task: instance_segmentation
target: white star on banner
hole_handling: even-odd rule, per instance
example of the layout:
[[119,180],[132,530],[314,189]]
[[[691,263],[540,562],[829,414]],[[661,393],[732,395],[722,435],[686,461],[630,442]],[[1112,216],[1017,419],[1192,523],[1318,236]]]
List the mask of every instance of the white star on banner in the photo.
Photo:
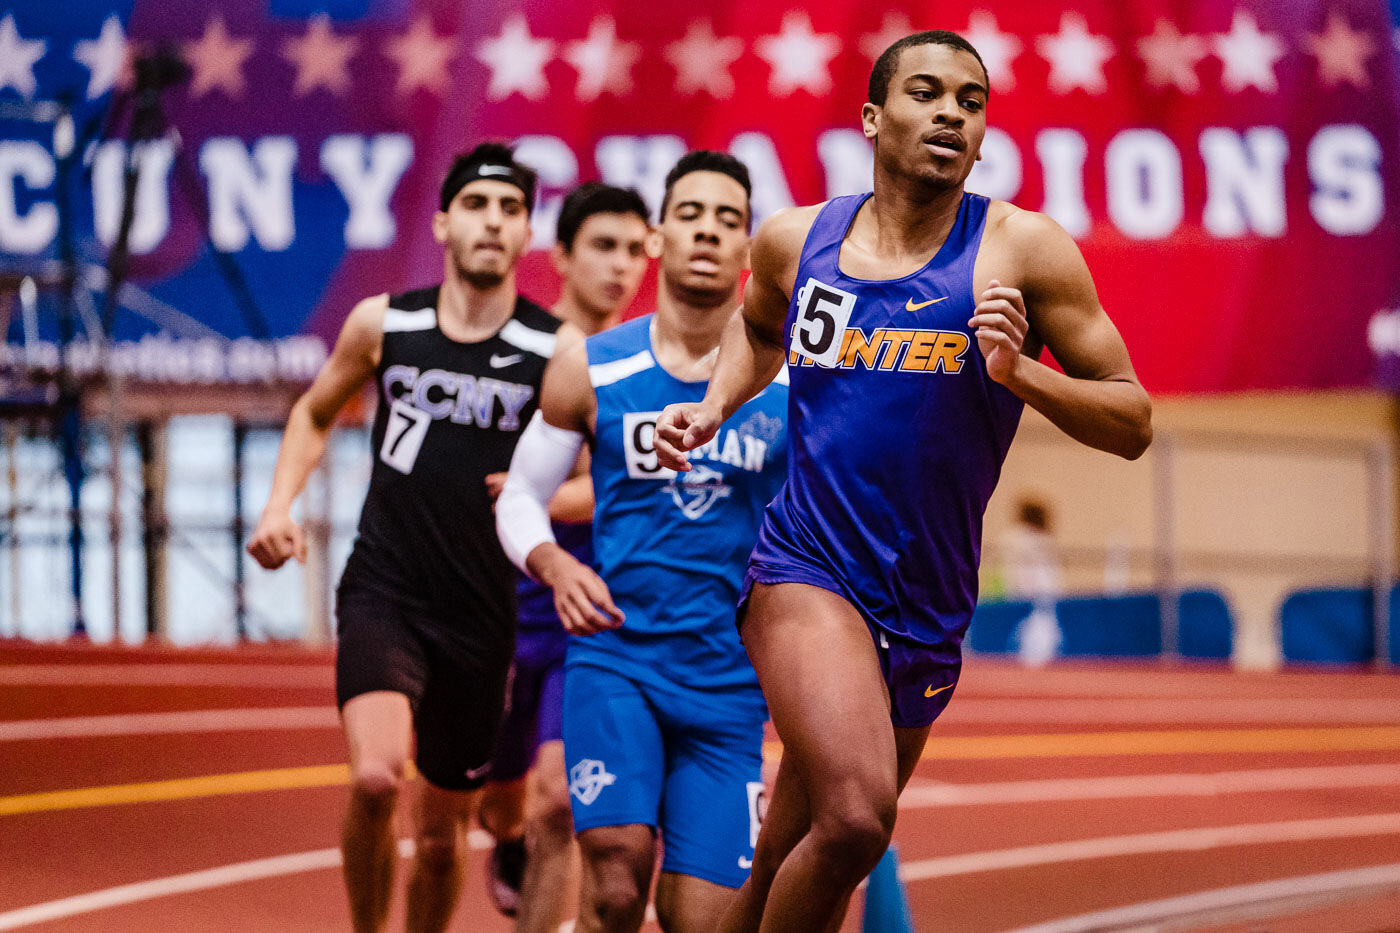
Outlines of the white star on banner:
[[89,101],[100,97],[118,83],[126,57],[126,41],[119,17],[114,13],[104,20],[97,40],[82,40],[75,43],[73,57],[90,71],[86,97]]
[[241,96],[246,86],[242,68],[254,50],[254,39],[235,39],[230,36],[221,17],[216,16],[208,22],[200,39],[184,44],[184,58],[193,71],[189,94],[192,99],[197,99],[217,89],[234,98]]
[[841,50],[841,41],[835,34],[814,34],[808,14],[796,11],[785,13],[779,34],[760,37],[756,44],[756,53],[770,63],[771,71],[768,88],[770,93],[779,96],[788,96],[800,89],[815,95],[827,93],[832,87],[828,64]]
[[525,16],[515,13],[504,22],[499,35],[479,43],[474,52],[475,57],[488,67],[492,72],[487,91],[488,100],[503,100],[516,92],[531,100],[539,100],[548,93],[549,87],[543,72],[545,66],[553,56],[554,42],[548,39],[536,39],[531,35]]
[[640,46],[633,42],[618,42],[615,21],[609,16],[600,16],[592,20],[586,40],[569,42],[563,56],[579,73],[575,96],[582,101],[594,101],[605,91],[621,96],[632,91],[631,68],[640,56]]
[[1369,33],[1352,29],[1345,17],[1333,9],[1328,16],[1325,32],[1307,34],[1306,44],[1318,63],[1318,78],[1324,84],[1330,86],[1348,83],[1359,89],[1366,89],[1371,84],[1366,66],[1367,60],[1377,52],[1377,44]]
[[718,99],[732,98],[735,87],[729,68],[744,52],[744,42],[738,37],[717,37],[709,20],[691,21],[684,38],[664,46],[663,55],[677,72],[677,90],[683,93],[698,93],[703,91]]
[[863,54],[873,62],[896,41],[915,32],[907,14],[897,13],[885,13],[879,31],[864,34],[860,40],[860,48]]
[[33,72],[34,64],[46,54],[47,42],[43,40],[25,40],[19,35],[12,15],[8,13],[0,23],[0,89],[10,86],[26,98],[31,98],[37,89],[37,81]]
[[283,56],[296,66],[297,72],[293,92],[297,98],[306,95],[319,88],[324,88],[334,94],[342,94],[349,90],[351,82],[348,70],[348,61],[358,50],[359,40],[352,36],[337,37],[332,30],[329,15],[322,13],[311,18],[304,37],[285,40],[283,47]]
[[1164,19],[1157,19],[1153,33],[1138,40],[1137,53],[1147,66],[1146,81],[1154,87],[1174,86],[1187,95],[1199,93],[1201,86],[1195,70],[1197,64],[1208,52],[1208,45],[1201,36],[1181,34],[1175,25]]
[[989,79],[1000,90],[1009,90],[1016,86],[1011,62],[1022,52],[1023,45],[1014,35],[1000,31],[993,13],[981,10],[971,13],[969,26],[960,34],[978,50],[987,71]]
[[440,95],[448,81],[448,64],[453,56],[455,45],[453,39],[437,35],[426,17],[419,17],[412,25],[407,33],[391,38],[385,42],[385,55],[397,64],[399,71],[395,93],[407,96],[420,87]]
[[1274,68],[1286,52],[1285,44],[1274,34],[1261,32],[1255,19],[1250,13],[1237,9],[1234,14],[1230,32],[1215,35],[1215,53],[1223,63],[1222,84],[1228,91],[1237,92],[1252,86],[1263,92],[1272,93],[1279,90]]
[[1063,94],[1079,87],[1091,94],[1106,93],[1108,86],[1103,71],[1104,63],[1115,55],[1114,44],[1106,37],[1089,33],[1084,15],[1066,11],[1061,17],[1059,33],[1038,36],[1036,46],[1039,54],[1051,63],[1050,88],[1057,93]]

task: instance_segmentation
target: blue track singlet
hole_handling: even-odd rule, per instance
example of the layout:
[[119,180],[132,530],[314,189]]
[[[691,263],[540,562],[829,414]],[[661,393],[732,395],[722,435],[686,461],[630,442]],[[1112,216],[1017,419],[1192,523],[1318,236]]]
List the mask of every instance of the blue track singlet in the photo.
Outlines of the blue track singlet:
[[841,246],[867,194],[833,199],[823,207],[804,243],[785,330],[789,337],[791,462],[787,485],[768,508],[747,578],[749,582],[803,582],[833,590],[848,599],[873,626],[925,646],[939,659],[955,664],[976,601],[983,515],[1024,407],[1014,394],[990,378],[968,323],[975,308],[973,269],[986,219],[988,199],[965,193],[945,244],[921,270],[898,279],[871,281],[843,275],[838,262]]
[[734,626],[734,610],[746,563],[765,508],[785,480],[787,455],[786,418],[788,388],[776,380],[724,422],[713,441],[691,453],[692,471],[679,475],[658,465],[653,443],[655,421],[667,403],[702,400],[708,383],[679,381],[660,366],[651,350],[651,314],[587,339],[590,378],[597,398],[597,426],[591,468],[595,497],[594,564],[627,619],[619,629],[570,639],[567,665],[590,664],[616,671],[641,682],[704,689],[751,687],[757,696],[757,681]]

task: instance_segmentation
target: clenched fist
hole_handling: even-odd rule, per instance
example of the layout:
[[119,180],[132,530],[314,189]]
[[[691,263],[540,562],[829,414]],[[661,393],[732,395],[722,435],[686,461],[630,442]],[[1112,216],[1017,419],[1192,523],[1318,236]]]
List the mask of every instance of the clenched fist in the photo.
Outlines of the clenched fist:
[[702,403],[678,403],[667,406],[656,423],[654,438],[654,446],[660,466],[684,472],[691,470],[686,453],[704,444],[714,437],[723,421],[720,409]]
[[264,511],[254,534],[247,547],[249,554],[254,557],[261,566],[267,569],[277,569],[293,556],[300,562],[305,563],[307,554],[305,536],[302,528],[291,518],[290,513],[284,510]]

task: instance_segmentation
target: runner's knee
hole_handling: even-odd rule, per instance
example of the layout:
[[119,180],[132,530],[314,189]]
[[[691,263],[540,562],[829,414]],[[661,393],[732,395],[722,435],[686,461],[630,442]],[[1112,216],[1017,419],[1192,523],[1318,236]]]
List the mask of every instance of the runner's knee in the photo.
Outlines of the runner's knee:
[[604,928],[608,930],[610,923],[619,922],[644,910],[649,887],[652,851],[638,851],[630,846],[608,842],[602,845],[596,839],[583,841],[584,855],[592,881],[590,886],[592,906]]
[[405,782],[405,770],[403,762],[393,762],[386,759],[366,759],[357,763],[351,775],[351,790],[354,797],[361,802],[368,805],[392,807]]
[[596,877],[592,892],[592,908],[605,929],[610,929],[615,925],[644,912],[647,892],[632,873],[627,871],[608,871]]
[[562,753],[562,743],[550,742],[542,745],[537,756],[535,767],[531,772],[527,812],[527,834],[537,838],[572,839],[573,827],[570,794]]
[[516,835],[523,820],[524,796],[523,782],[488,783],[482,793],[477,811],[477,818],[483,828],[498,840]]
[[537,785],[539,793],[532,808],[529,831],[541,837],[570,838],[573,832],[572,813],[567,788],[563,786],[546,788]]
[[551,833],[562,832],[567,835],[574,835],[574,815],[568,802],[568,781],[563,775],[551,776],[539,775],[531,788],[531,823],[541,831]]
[[888,846],[892,835],[896,806],[884,806],[880,800],[847,799],[814,816],[812,835],[817,844],[821,846],[824,858],[854,870],[867,871],[874,866]]
[[456,831],[444,831],[440,828],[426,829],[420,828],[415,841],[415,858],[421,868],[432,873],[444,875],[451,873],[456,866],[458,857],[457,836]]

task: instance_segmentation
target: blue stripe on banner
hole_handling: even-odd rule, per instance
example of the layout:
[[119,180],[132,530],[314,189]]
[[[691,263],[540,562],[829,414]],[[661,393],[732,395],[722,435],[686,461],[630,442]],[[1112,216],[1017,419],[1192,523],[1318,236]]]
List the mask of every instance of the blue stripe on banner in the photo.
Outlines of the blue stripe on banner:
[[368,11],[371,0],[270,0],[269,11],[273,16],[291,18],[308,18],[315,15],[324,14],[337,21],[352,21],[362,19]]
[[413,11],[413,0],[270,0],[269,11],[272,16],[296,19],[307,19],[313,16],[324,14],[334,21],[353,22],[369,20],[382,21],[404,21]]

